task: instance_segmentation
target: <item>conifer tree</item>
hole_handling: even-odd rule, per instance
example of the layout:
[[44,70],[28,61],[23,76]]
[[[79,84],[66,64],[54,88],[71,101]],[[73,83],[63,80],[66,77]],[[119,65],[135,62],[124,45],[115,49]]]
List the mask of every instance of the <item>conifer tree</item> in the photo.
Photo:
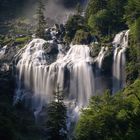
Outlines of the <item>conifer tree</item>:
[[67,135],[66,118],[66,108],[63,102],[63,91],[60,91],[60,88],[58,87],[56,92],[54,93],[55,101],[52,102],[48,104],[47,111],[47,117],[46,122],[45,126],[46,124],[47,134],[47,140],[66,140]]
[[40,38],[44,38],[45,36],[45,32],[46,22],[44,14],[45,9],[45,5],[43,4],[42,0],[39,0],[38,4],[37,13],[37,19],[38,21],[36,29],[36,36]]
[[82,7],[79,2],[76,7],[76,13],[77,15],[81,15],[83,11]]

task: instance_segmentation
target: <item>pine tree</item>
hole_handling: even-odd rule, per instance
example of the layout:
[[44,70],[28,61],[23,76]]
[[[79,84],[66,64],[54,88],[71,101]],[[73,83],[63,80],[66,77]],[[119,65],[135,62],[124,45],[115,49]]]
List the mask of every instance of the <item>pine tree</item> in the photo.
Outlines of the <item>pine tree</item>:
[[63,91],[60,91],[60,88],[57,88],[57,91],[53,94],[55,94],[55,101],[54,101],[49,104],[48,103],[47,112],[47,117],[45,125],[46,125],[47,133],[47,140],[66,140],[67,135],[66,118],[66,108],[63,102]]
[[44,14],[45,8],[45,6],[42,1],[43,0],[39,0],[38,4],[37,15],[37,19],[38,21],[36,31],[36,36],[40,38],[44,38],[45,36],[45,32],[46,22]]
[[79,2],[76,7],[76,13],[77,15],[81,15],[83,11],[82,7]]

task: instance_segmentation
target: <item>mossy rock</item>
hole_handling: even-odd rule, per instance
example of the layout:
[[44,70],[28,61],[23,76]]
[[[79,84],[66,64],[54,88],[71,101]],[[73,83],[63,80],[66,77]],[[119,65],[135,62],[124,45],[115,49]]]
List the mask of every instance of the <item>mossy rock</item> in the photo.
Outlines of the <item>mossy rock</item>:
[[106,75],[111,75],[112,73],[113,57],[113,53],[112,48],[109,47],[109,48],[105,56],[102,67],[102,73]]
[[74,43],[72,44],[83,44],[81,45],[86,44],[84,45],[90,44],[90,43],[92,40],[91,34],[88,32],[81,29],[77,31],[74,38],[72,42]]
[[23,44],[30,40],[30,37],[28,36],[24,36],[26,37],[19,37],[15,39],[15,44]]
[[3,46],[8,44],[12,44],[14,42],[12,38],[10,37],[8,37],[6,36],[3,41],[2,44]]
[[90,54],[93,58],[97,57],[101,49],[101,45],[99,44],[91,44],[93,45],[89,45],[90,49]]

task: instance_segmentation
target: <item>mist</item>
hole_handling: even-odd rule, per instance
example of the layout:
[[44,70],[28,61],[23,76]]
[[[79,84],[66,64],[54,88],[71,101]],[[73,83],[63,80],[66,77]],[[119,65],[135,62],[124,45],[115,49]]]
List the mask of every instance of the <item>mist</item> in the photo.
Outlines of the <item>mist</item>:
[[[44,15],[45,13],[45,16],[48,22],[48,24],[52,24],[56,23],[60,24],[61,23],[65,23],[70,15],[73,15],[75,13],[75,9],[76,5],[78,2],[82,4],[80,5],[84,5],[88,3],[86,2],[89,0],[44,0],[45,8],[46,9]],[[38,4],[37,0],[28,0],[28,1],[25,6],[23,12],[23,16],[24,16],[31,19],[32,18],[33,18],[36,13],[36,11]],[[68,4],[71,3],[70,5]]]

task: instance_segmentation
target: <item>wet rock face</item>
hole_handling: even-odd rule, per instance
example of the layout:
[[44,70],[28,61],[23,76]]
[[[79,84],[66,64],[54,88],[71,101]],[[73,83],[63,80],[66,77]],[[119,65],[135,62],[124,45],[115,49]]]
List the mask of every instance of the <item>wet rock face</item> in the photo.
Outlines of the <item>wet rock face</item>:
[[10,65],[7,63],[4,63],[0,64],[0,71],[2,72],[6,72],[10,70]]
[[8,94],[12,95],[14,92],[14,78],[12,76],[12,71],[11,66],[7,63],[0,63],[0,90],[1,88],[0,93],[0,97],[2,94],[6,94],[4,95]]
[[108,51],[105,56],[104,59],[103,64],[103,68],[102,73],[107,76],[110,75],[108,76],[112,76],[112,72],[113,58],[113,51],[112,50],[108,50]]
[[0,90],[1,88],[0,92],[0,96],[3,95],[8,95],[13,96],[14,92],[14,78],[12,74],[13,70],[12,72],[12,66],[13,68],[12,63],[13,59],[18,50],[18,47],[15,47],[14,44],[9,44],[5,46],[0,49]]
[[[0,61],[3,62],[8,62],[8,63],[12,62],[13,59],[16,53],[18,52],[19,48],[13,44],[9,44],[11,45],[6,45],[6,46],[5,50],[1,56],[1,57]],[[3,49],[5,46],[2,48]]]
[[45,29],[46,39],[47,40],[53,40],[57,42],[62,43],[63,41],[63,40],[65,33],[65,28],[63,24],[57,25],[59,24],[55,24],[53,27]]
[[58,54],[58,46],[56,42],[51,42],[53,43],[47,43],[45,44],[46,48],[45,46],[45,52],[50,55],[57,54]]

